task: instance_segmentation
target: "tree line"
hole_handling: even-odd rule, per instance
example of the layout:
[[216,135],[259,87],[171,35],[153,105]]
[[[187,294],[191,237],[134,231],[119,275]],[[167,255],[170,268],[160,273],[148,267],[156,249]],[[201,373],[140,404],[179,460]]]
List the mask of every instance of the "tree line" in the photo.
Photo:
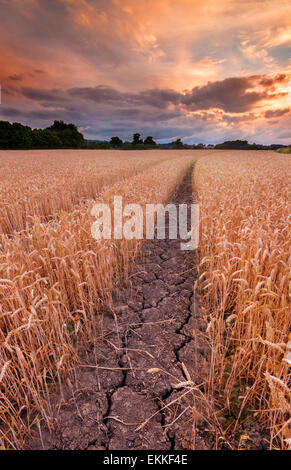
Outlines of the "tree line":
[[132,141],[123,141],[119,136],[114,136],[108,141],[87,141],[87,148],[100,149],[111,149],[132,150],[142,150],[159,148],[158,144],[154,141],[152,136],[148,136],[143,140],[140,133],[134,133],[133,136]]
[[117,136],[112,137],[110,141],[94,141],[86,140],[81,132],[79,132],[76,126],[72,123],[68,124],[63,121],[56,121],[52,125],[44,129],[34,129],[16,122],[11,124],[9,121],[0,121],[0,149],[60,149],[64,148],[69,149],[149,149],[158,147],[152,136],[145,137],[144,141],[139,133],[134,133],[132,141],[123,141]]
[[32,129],[19,123],[11,123],[7,121],[0,121],[0,149],[36,149],[81,148],[85,147],[86,142],[83,136],[74,124],[67,124],[62,121],[54,121],[54,124],[44,129]]
[[19,123],[11,123],[7,121],[0,121],[0,149],[85,149],[114,149],[127,150],[168,149],[202,149],[206,148],[252,150],[285,148],[285,146],[277,144],[267,146],[253,143],[252,145],[246,140],[226,141],[216,145],[206,145],[202,143],[193,145],[186,144],[179,138],[172,142],[164,144],[157,144],[154,140],[152,136],[148,136],[143,140],[140,133],[134,133],[131,141],[123,141],[119,136],[114,136],[108,141],[86,140],[83,135],[74,124],[56,120],[52,125],[44,129],[32,129],[28,126],[23,125]]

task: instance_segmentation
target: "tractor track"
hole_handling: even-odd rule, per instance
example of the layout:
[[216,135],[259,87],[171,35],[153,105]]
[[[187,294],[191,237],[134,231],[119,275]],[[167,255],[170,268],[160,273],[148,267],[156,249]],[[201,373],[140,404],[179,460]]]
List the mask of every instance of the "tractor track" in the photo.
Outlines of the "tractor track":
[[[202,338],[205,331],[205,324],[197,299],[193,293],[193,286],[197,276],[193,252],[180,250],[180,240],[150,240],[145,243],[142,257],[136,261],[136,267],[129,284],[118,286],[113,294],[113,306],[116,316],[105,314],[98,320],[96,341],[82,353],[81,365],[77,367],[72,387],[63,391],[62,406],[57,406],[58,399],[52,399],[51,432],[41,426],[41,438],[32,442],[26,447],[35,449],[142,450],[206,449],[215,448],[214,436],[206,429],[204,420],[194,420],[193,407],[200,401],[187,385],[176,388],[177,384],[188,382],[190,377],[195,385],[202,384],[207,368],[207,349]],[[185,176],[179,187],[169,202],[177,204],[192,204],[192,167]],[[140,426],[152,416],[143,427]]]

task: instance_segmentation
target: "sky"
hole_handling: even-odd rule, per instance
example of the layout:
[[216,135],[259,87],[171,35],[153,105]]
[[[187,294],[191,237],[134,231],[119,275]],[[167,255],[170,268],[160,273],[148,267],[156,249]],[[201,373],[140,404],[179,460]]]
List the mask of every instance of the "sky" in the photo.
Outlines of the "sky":
[[143,136],[152,135],[158,142],[167,142],[179,138],[188,143],[217,143],[225,140],[246,139],[250,142],[291,144],[291,0],[59,0],[0,0],[0,53],[1,61],[0,74],[1,94],[0,119],[21,123],[40,128],[48,126],[56,119],[75,123],[87,139],[109,139],[113,134],[129,140],[134,132],[140,132]]

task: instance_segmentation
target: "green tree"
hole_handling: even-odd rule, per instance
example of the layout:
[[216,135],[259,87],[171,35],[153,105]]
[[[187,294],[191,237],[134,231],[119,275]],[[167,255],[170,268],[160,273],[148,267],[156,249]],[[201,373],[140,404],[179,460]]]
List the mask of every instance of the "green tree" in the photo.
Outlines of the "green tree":
[[140,133],[136,133],[134,134],[133,135],[133,139],[132,144],[136,146],[137,145],[143,144],[143,140],[141,139],[141,135]]
[[9,148],[20,149],[30,149],[32,146],[32,133],[31,128],[27,126],[23,126],[22,124],[18,123],[14,123],[12,124],[11,133],[11,143],[10,141],[11,147]]
[[12,125],[7,121],[0,121],[0,148],[3,149],[7,149],[11,148],[11,147]]
[[175,142],[174,140],[173,147],[176,149],[180,149],[184,147],[184,145],[181,139],[182,138],[178,138]]
[[155,147],[157,145],[155,141],[154,141],[152,136],[149,136],[144,140],[144,144],[148,146]]
[[77,127],[73,124],[67,124],[62,121],[54,121],[54,124],[46,129],[55,132],[58,136],[61,142],[62,148],[81,148],[86,146],[85,140],[82,134],[78,131]]
[[60,148],[62,147],[62,143],[57,133],[53,131],[45,129],[34,129],[32,132],[32,148],[41,149],[49,149]]
[[115,148],[119,148],[122,147],[123,141],[117,136],[115,136],[111,138],[110,143],[111,147]]

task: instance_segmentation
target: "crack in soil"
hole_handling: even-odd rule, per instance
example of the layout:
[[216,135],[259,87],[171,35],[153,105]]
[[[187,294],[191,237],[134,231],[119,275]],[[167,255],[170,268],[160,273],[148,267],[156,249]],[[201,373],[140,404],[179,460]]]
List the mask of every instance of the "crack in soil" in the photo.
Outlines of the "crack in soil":
[[[136,261],[136,271],[130,278],[130,285],[117,287],[113,295],[113,304],[116,315],[115,319],[105,313],[98,321],[97,328],[104,333],[103,340],[96,341],[92,351],[86,351],[82,360],[83,364],[76,369],[73,387],[65,392],[65,404],[55,408],[56,412],[52,418],[53,432],[42,429],[42,440],[30,444],[29,448],[110,450],[133,449],[193,449],[193,394],[175,389],[175,385],[188,380],[185,367],[194,383],[200,384],[207,361],[207,355],[198,340],[198,333],[205,330],[197,300],[193,294],[193,286],[197,277],[193,253],[180,250],[180,240],[164,239],[146,242],[142,258]],[[192,167],[187,173],[177,191],[170,199],[170,203],[191,205],[192,201]],[[212,448],[213,441],[205,436],[202,425],[200,434],[195,439],[195,448]],[[156,373],[149,373],[148,369],[156,369]],[[136,429],[152,416],[144,426]]]

